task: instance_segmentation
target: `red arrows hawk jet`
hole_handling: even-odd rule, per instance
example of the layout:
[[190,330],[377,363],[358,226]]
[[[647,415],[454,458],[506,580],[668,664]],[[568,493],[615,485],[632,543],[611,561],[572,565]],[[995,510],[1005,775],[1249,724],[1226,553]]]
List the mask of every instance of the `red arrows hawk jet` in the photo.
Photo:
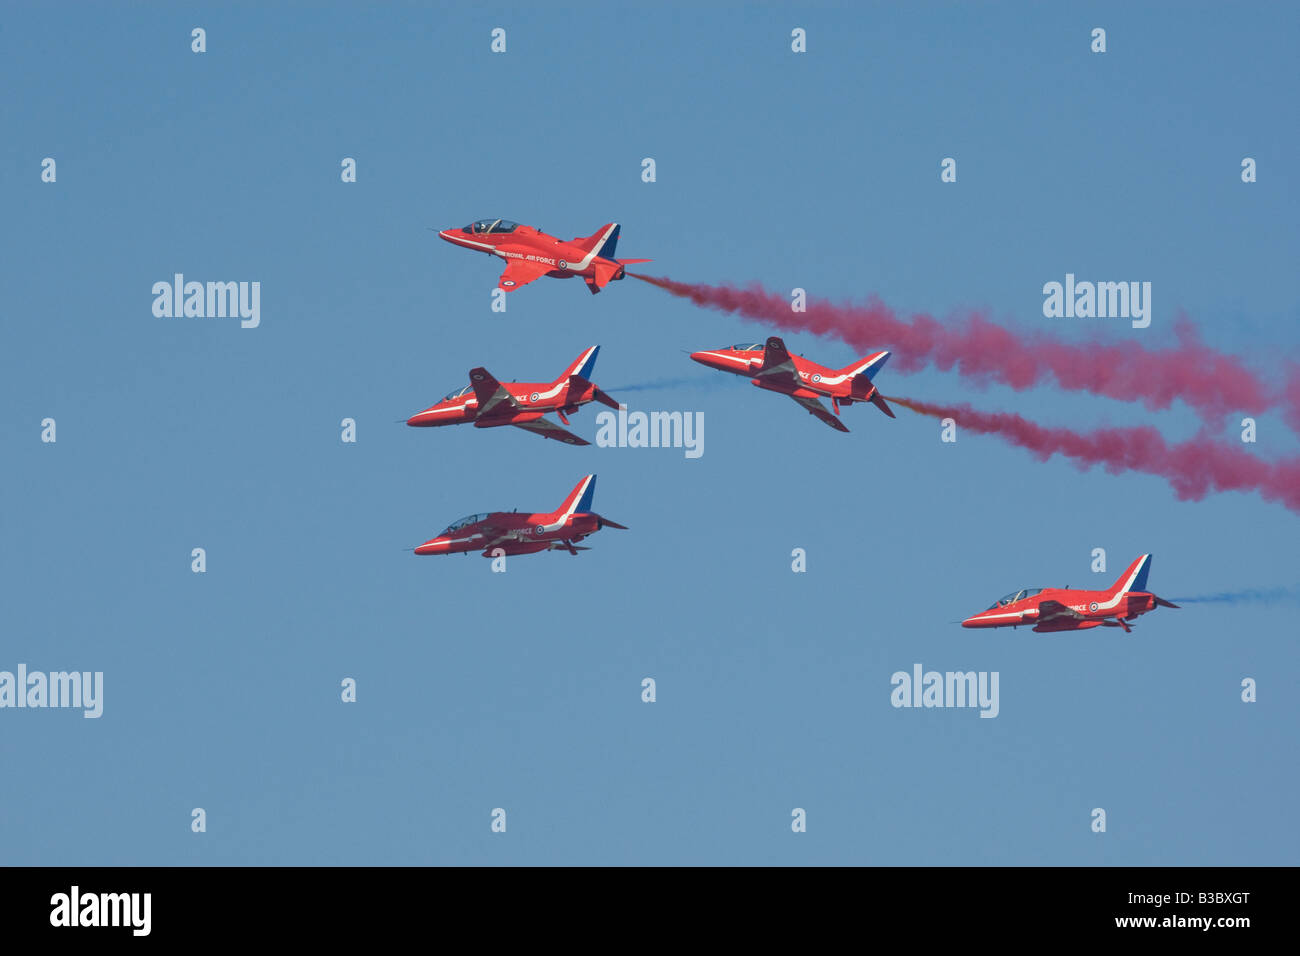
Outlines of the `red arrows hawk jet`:
[[[772,335],[764,344],[738,344],[722,349],[694,352],[690,356],[693,360],[713,368],[748,377],[755,386],[789,395],[813,415],[833,428],[843,432],[850,431],[838,418],[841,405],[850,405],[856,402],[870,402],[891,418],[896,416],[871,381],[892,354],[882,350],[839,370],[833,370],[789,353],[781,338]],[[836,414],[832,416],[819,400],[820,396],[830,397]]]
[[496,512],[472,515],[456,521],[435,537],[414,549],[416,555],[448,554],[482,550],[484,557],[494,557],[498,548],[507,555],[526,554],[549,550],[563,550],[575,555],[581,550],[590,550],[575,544],[604,527],[627,530],[624,526],[591,512],[596,478],[594,474],[582,478],[555,512],[535,514],[510,512]]
[[586,445],[590,443],[542,417],[545,413],[556,412],[565,425],[571,424],[566,416],[577,411],[580,406],[595,400],[617,410],[619,403],[589,381],[600,348],[594,345],[583,353],[554,381],[549,383],[500,382],[483,367],[469,371],[470,384],[450,393],[435,405],[410,417],[406,424],[417,427],[430,427],[471,422],[478,428],[512,425],[543,436],[573,445]]
[[1121,627],[1126,633],[1131,631],[1130,624],[1139,616],[1160,606],[1175,608],[1179,606],[1145,591],[1151,564],[1151,554],[1145,554],[1136,559],[1110,589],[1103,591],[1034,588],[1024,589],[1004,596],[988,609],[963,621],[961,626],[971,628],[988,628],[1032,624],[1035,632],[1074,631],[1102,626]]
[[441,230],[440,237],[459,246],[497,256],[506,260],[507,266],[499,280],[499,289],[513,291],[544,275],[559,278],[582,276],[592,294],[596,294],[611,281],[624,279],[624,265],[653,261],[648,259],[614,259],[620,227],[617,223],[608,223],[591,236],[564,242],[533,227],[501,219],[484,219],[461,228]]

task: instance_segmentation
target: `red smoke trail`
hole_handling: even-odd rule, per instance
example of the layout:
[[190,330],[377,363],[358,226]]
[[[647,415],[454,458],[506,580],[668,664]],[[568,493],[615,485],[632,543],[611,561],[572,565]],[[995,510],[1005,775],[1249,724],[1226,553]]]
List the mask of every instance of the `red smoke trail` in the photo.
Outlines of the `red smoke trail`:
[[953,419],[959,426],[983,434],[994,434],[1015,445],[1029,450],[1044,462],[1056,453],[1072,459],[1082,470],[1098,464],[1113,474],[1132,471],[1163,477],[1169,482],[1179,500],[1199,500],[1213,491],[1258,491],[1265,500],[1278,501],[1294,512],[1300,512],[1300,458],[1268,463],[1232,446],[1200,437],[1171,446],[1153,427],[1104,428],[1081,434],[1066,428],[1045,428],[1012,413],[983,413],[966,404],[942,405],[889,396],[888,401],[927,416]]
[[839,304],[809,299],[805,313],[792,312],[790,300],[754,284],[744,287],[681,283],[661,277],[633,276],[699,305],[767,322],[779,328],[839,338],[862,353],[886,347],[896,350],[895,367],[907,373],[932,365],[981,382],[996,381],[1020,391],[1053,379],[1063,388],[1094,393],[1125,401],[1139,400],[1150,409],[1167,409],[1175,398],[1181,398],[1205,420],[1217,422],[1230,413],[1255,415],[1282,403],[1289,424],[1300,432],[1300,369],[1295,370],[1282,394],[1275,394],[1236,358],[1219,353],[1201,343],[1189,321],[1176,323],[1177,347],[1156,350],[1130,342],[1119,344],[1071,344],[1046,334],[1009,330],[974,312],[955,323],[944,324],[923,313],[905,320],[876,297],[863,304]]

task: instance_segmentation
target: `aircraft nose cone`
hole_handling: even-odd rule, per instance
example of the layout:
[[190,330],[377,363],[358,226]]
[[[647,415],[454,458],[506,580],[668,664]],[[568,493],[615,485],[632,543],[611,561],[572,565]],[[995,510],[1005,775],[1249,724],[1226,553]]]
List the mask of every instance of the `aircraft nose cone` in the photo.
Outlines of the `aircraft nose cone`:
[[415,548],[413,552],[417,555],[426,555],[438,553],[438,543],[435,541],[429,541]]
[[451,234],[454,230],[442,230],[438,233],[441,239],[442,238],[447,241],[452,241]]
[[710,365],[709,357],[702,351],[698,351],[690,354],[691,359],[701,364]]
[[977,622],[979,615],[974,615],[969,617],[961,622],[961,626],[968,628],[976,627],[979,626]]
[[434,408],[426,409],[414,414],[405,421],[408,426],[421,427],[433,426],[445,423],[448,418],[442,414],[443,410],[435,406]]

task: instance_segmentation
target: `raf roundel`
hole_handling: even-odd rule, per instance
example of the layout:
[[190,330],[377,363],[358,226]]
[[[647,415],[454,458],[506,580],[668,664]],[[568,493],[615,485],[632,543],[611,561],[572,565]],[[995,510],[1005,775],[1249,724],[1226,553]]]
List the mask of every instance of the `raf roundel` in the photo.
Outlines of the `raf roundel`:
[[558,262],[558,267],[561,269],[567,269],[568,265],[567,261],[561,258]]
[[533,391],[528,399],[532,402],[537,402],[540,397],[540,393]]
[[502,285],[506,287],[512,287],[516,285],[516,282],[513,280],[507,279],[502,280]]
[[1098,602],[1090,602],[1089,609],[1090,611],[1095,612],[1097,611],[1099,607]]
[[812,377],[812,382],[818,382],[822,381],[822,377],[819,373],[815,373]]

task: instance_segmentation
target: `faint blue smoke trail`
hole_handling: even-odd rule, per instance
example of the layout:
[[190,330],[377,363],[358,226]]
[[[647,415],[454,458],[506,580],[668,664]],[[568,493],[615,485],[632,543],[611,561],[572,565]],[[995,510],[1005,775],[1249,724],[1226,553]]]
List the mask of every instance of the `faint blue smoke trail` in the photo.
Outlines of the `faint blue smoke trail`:
[[1285,588],[1280,587],[1268,589],[1248,589],[1189,597],[1169,598],[1175,603],[1185,604],[1192,603],[1221,603],[1226,604],[1257,603],[1270,604],[1291,601],[1300,601],[1300,591],[1294,588]]
[[696,376],[688,377],[665,378],[651,381],[607,388],[608,393],[615,396],[619,393],[658,390],[689,387],[706,388],[716,388],[722,383],[721,377]]

